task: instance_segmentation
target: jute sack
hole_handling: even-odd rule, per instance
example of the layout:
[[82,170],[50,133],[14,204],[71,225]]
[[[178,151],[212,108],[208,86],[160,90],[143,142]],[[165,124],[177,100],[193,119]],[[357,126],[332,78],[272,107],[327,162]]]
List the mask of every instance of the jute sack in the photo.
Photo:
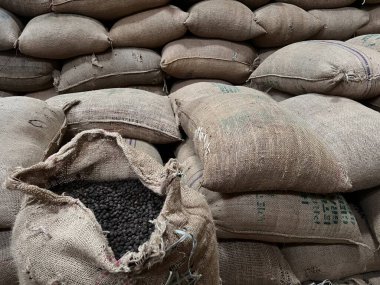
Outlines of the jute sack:
[[[202,186],[213,191],[228,193],[273,190],[291,190],[304,192],[325,193],[332,192],[347,191],[351,189],[351,185],[339,161],[323,142],[319,140],[315,133],[295,115],[282,107],[265,93],[246,87],[207,83],[197,83],[181,89],[176,92],[187,92],[191,94],[192,90],[203,89],[200,93],[193,90],[194,94],[202,93],[206,96],[190,102],[176,100],[179,107],[178,114],[182,128],[195,145],[195,150],[204,165],[204,173]],[[306,172],[304,165],[309,165]]]
[[[180,185],[178,164],[172,160],[164,167],[143,153],[131,147],[116,133],[109,133],[102,130],[91,130],[77,135],[74,139],[45,161],[28,168],[18,170],[9,177],[6,184],[13,191],[17,190],[28,194],[16,221],[13,232],[12,252],[16,263],[21,285],[30,284],[29,277],[36,283],[47,284],[54,281],[72,284],[167,284],[171,271],[173,274],[170,282],[176,283],[176,272],[187,281],[200,278],[197,284],[219,284],[217,244],[210,211],[204,198],[193,190]],[[48,190],[51,186],[73,180],[80,176],[83,181],[109,181],[130,179],[131,170],[147,188],[158,194],[166,196],[163,209],[155,221],[155,229],[148,241],[140,246],[138,252],[128,252],[117,261],[112,250],[108,245],[105,235],[92,212],[79,201],[68,196],[57,195]],[[115,168],[113,162],[120,167]]]
[[[250,76],[250,80],[255,84],[273,88],[288,93],[298,95],[308,93],[317,93],[329,95],[345,96],[349,98],[361,100],[375,97],[380,95],[380,53],[372,49],[338,41],[319,41],[315,40],[296,43],[285,47],[276,52],[267,58]],[[304,62],[308,62],[307,66]]]
[[322,282],[327,279],[332,280],[337,280],[357,274],[378,270],[380,265],[380,252],[376,251],[376,247],[363,215],[354,207],[352,207],[360,228],[364,242],[368,245],[368,247],[351,245],[339,245],[335,244],[327,245],[288,245],[283,248],[282,251],[286,259],[289,263],[293,271],[301,282],[310,280]]
[[0,279],[3,285],[4,284],[11,285],[15,285],[19,284],[18,282],[17,275],[17,271],[15,266],[14,261],[11,255],[11,231],[1,231],[0,229]]
[[260,63],[264,61],[265,59],[278,50],[280,49],[278,48],[268,48],[266,49],[259,49],[258,52],[258,56],[260,60]]
[[62,95],[51,98],[47,100],[48,104],[54,106],[61,107],[76,100],[80,101],[78,104],[70,109],[67,114],[68,126],[68,131],[72,134],[76,134],[82,131],[97,128],[101,128],[106,130],[119,132],[123,136],[143,140],[152,143],[171,143],[181,141],[181,135],[172,110],[169,98],[161,96],[142,90],[123,88],[116,88],[114,89],[107,89]]
[[[0,182],[2,183],[9,172],[18,166],[26,167],[43,160],[47,155],[57,147],[60,142],[66,124],[65,115],[62,109],[49,106],[45,102],[31,98],[15,96],[7,98],[0,98],[0,121],[3,122],[0,131],[1,144],[0,145]],[[10,228],[13,224],[21,203],[22,193],[11,192],[1,186],[0,189],[0,228]]]
[[128,86],[128,88],[133,89],[143,90],[146,91],[157,94],[158,95],[165,96],[169,94],[165,85],[134,85],[132,86]]
[[359,29],[356,33],[356,35],[364,35],[369,34],[380,33],[380,5],[375,5],[375,6],[367,8],[365,9],[369,12],[370,18],[368,24]]
[[317,9],[321,9],[338,8],[348,6],[349,6],[356,1],[354,0],[276,0],[276,2],[283,2],[295,5],[300,7],[306,10]]
[[274,89],[271,89],[268,91],[267,92],[275,101],[280,102],[293,97],[293,96],[287,93],[282,92]]
[[203,1],[196,4],[189,10],[189,16],[186,21],[185,24],[191,33],[199,37],[210,38],[217,38],[235,41],[242,41],[249,40],[267,32],[258,24],[255,21],[253,12],[246,6],[238,1],[224,0],[211,0],[209,1]]
[[380,211],[379,207],[380,199],[380,187],[376,187],[376,188],[365,191],[359,192],[361,193],[356,196],[362,208],[368,222],[369,226],[373,233],[377,242],[380,248]]
[[323,24],[323,28],[316,34],[311,39],[324,40],[346,40],[353,36],[357,30],[368,23],[370,18],[369,17],[369,12],[352,7],[346,7],[344,8],[330,9],[312,10],[308,12],[319,19]]
[[364,35],[353,38],[346,41],[348,43],[356,45],[363,46],[368,48],[373,49],[379,52],[380,52],[380,34],[367,34],[369,35]]
[[184,36],[187,31],[185,24],[184,24],[189,14],[174,6],[166,6],[146,11],[126,17],[115,23],[110,31],[110,36],[114,47],[129,47],[152,48],[159,48],[168,43]]
[[49,13],[34,18],[28,22],[18,41],[19,49],[23,54],[41,58],[64,59],[81,55],[103,52],[110,46],[110,41],[108,37],[108,33],[104,26],[99,22],[88,17],[70,14],[61,14]]
[[109,88],[126,87],[132,85],[153,85],[162,83],[164,79],[160,66],[161,56],[154,51],[138,48],[118,48],[102,54],[94,55],[89,55],[78,57],[64,64],[61,73],[60,78],[56,80],[58,93],[69,93],[86,91]]
[[33,98],[42,100],[44,101],[50,98],[58,95],[58,94],[55,89],[56,88],[51,88],[46,90],[30,93],[25,95],[25,96]]
[[347,98],[314,94],[306,94],[283,101],[280,105],[287,108],[294,114],[298,115],[307,123],[314,132],[318,133],[319,139],[325,143],[344,166],[348,177],[351,182],[353,191],[371,188],[380,185],[380,154],[379,150],[380,142],[380,113],[373,110],[357,102]]
[[369,101],[369,107],[370,107],[375,110],[379,112],[380,112],[380,97],[378,97]]
[[142,11],[161,6],[168,4],[171,0],[143,0],[145,1],[137,0],[106,0],[108,1],[100,0],[52,0],[51,3],[53,11],[57,13],[69,13],[85,15],[91,17],[102,20],[112,20],[116,19],[132,14]]
[[223,285],[246,285],[250,284],[271,285],[278,285],[282,284],[291,285],[301,284],[292,271],[289,265],[283,256],[279,248],[275,245],[254,242],[232,241],[222,241],[218,243],[219,253],[220,273]]
[[188,80],[179,80],[174,82],[170,90],[170,92],[171,94],[177,91],[182,88],[195,83],[204,82],[218,83],[227,85],[231,85],[229,82],[221,80],[207,79],[192,79]]
[[240,84],[245,82],[254,68],[254,62],[257,56],[256,52],[253,47],[247,44],[231,42],[222,40],[209,39],[185,38],[170,43],[165,46],[162,52],[161,66],[162,70],[173,77],[182,79],[203,78],[224,80],[236,84]]
[[29,17],[33,17],[50,12],[50,0],[0,0],[0,6],[7,10],[12,12],[17,15]]
[[[308,39],[321,30],[323,25],[317,18],[296,6],[284,3],[271,3],[254,11],[255,22],[263,27],[266,32],[267,33],[254,39],[254,45],[258,47],[278,47],[287,45],[296,42]],[[276,18],[272,16],[276,14]]]
[[28,57],[12,51],[0,52],[0,89],[4,91],[17,92],[31,92],[43,90],[53,87],[53,72],[55,68],[54,63],[47,60]]
[[9,50],[15,48],[15,45],[18,38],[23,28],[23,26],[22,22],[18,19],[11,13],[1,8],[0,9],[0,51]]

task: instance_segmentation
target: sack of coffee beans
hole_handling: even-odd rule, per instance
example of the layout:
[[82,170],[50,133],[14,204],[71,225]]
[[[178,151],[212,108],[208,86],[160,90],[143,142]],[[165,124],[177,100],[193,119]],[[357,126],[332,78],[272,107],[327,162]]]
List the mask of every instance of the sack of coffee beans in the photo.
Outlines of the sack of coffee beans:
[[185,23],[190,32],[198,37],[209,38],[216,38],[234,41],[242,41],[249,40],[266,33],[266,31],[255,21],[253,12],[246,6],[238,1],[224,0],[212,0],[208,1],[202,1],[194,5],[189,11],[189,16]]
[[184,79],[203,78],[224,80],[236,84],[240,84],[245,82],[254,68],[254,63],[257,56],[256,52],[253,47],[247,44],[231,42],[222,40],[210,39],[185,38],[170,43],[165,46],[162,52],[161,68],[166,73],[176,78]]
[[171,94],[177,91],[182,88],[195,83],[204,82],[218,83],[227,85],[231,85],[229,82],[221,80],[207,79],[191,79],[189,80],[180,80],[176,81],[173,83],[171,88],[170,91]]
[[31,92],[43,90],[53,87],[53,72],[55,68],[54,63],[48,60],[29,57],[22,55],[13,51],[0,52],[0,90],[14,92]]
[[[197,83],[181,89],[177,92],[193,92],[205,96],[193,101],[176,100],[179,107],[178,114],[182,128],[190,139],[194,142],[195,150],[204,165],[204,175],[201,185],[210,190],[224,193],[275,190],[289,190],[305,192],[322,193],[347,191],[352,188],[339,161],[323,142],[301,120],[264,93],[247,87],[208,83]],[[306,172],[303,165],[308,165]]]
[[317,9],[323,9],[336,8],[348,6],[349,6],[356,1],[354,0],[276,0],[276,2],[283,2],[295,5],[300,7],[306,10]]
[[327,279],[332,280],[337,280],[360,273],[375,271],[380,268],[380,252],[375,249],[377,247],[360,209],[355,207],[351,207],[358,222],[363,239],[367,247],[363,246],[330,244],[332,245],[312,245],[308,244],[302,245],[286,245],[282,250],[282,252],[289,263],[294,273],[301,282],[308,281],[314,281],[321,282]]
[[33,92],[25,95],[25,96],[33,98],[42,100],[44,101],[48,99],[58,95],[57,90],[56,92],[55,88],[51,88],[46,90],[35,92]]
[[[219,284],[217,245],[214,226],[206,201],[201,195],[190,189],[180,185],[180,170],[176,162],[172,160],[164,167],[145,154],[128,145],[119,134],[106,132],[102,130],[90,130],[77,135],[74,139],[45,161],[29,168],[19,169],[9,177],[6,184],[11,191],[20,191],[28,194],[14,226],[12,249],[21,283],[31,278],[35,283],[47,284],[52,281],[76,284],[85,279],[87,283],[116,284],[147,284],[173,284],[181,282],[198,281],[199,284]],[[131,180],[131,170],[139,180]],[[113,162],[121,167],[115,168]]]
[[51,0],[52,10],[57,13],[70,13],[83,15],[91,17],[102,20],[111,20],[118,19],[122,17],[142,11],[161,6],[168,4],[171,0],[130,0],[126,1],[116,0],[83,0],[79,1],[73,0]]
[[154,51],[146,49],[136,48],[118,48],[105,53],[96,55],[89,55],[78,57],[64,64],[61,73],[60,78],[56,80],[57,84],[57,89],[59,93],[69,93],[86,91],[109,88],[126,87],[132,85],[153,85],[162,83],[164,79],[160,66],[161,56]]
[[18,41],[19,49],[23,54],[35,57],[55,59],[65,59],[81,55],[103,52],[110,46],[110,41],[108,37],[108,33],[104,26],[99,22],[88,17],[70,14],[61,14],[49,13],[34,18],[28,22]]
[[324,40],[346,40],[353,36],[357,30],[369,22],[369,12],[352,7],[344,7],[346,8],[312,10],[308,12],[320,20],[324,27],[316,34],[311,39]]
[[15,285],[19,284],[18,282],[17,275],[17,271],[15,266],[14,261],[11,255],[11,231],[9,230],[4,231],[0,230],[0,279],[3,285],[4,284],[11,285]]
[[[254,18],[257,23],[265,29],[266,33],[254,39],[254,46],[266,48],[284,46],[292,43],[308,39],[322,29],[323,25],[317,18],[296,6],[284,3],[271,3],[254,11]],[[277,15],[274,19],[273,15]]]
[[306,94],[283,101],[280,105],[287,108],[294,114],[299,116],[310,126],[311,130],[318,134],[318,138],[325,143],[343,165],[346,170],[347,176],[351,183],[353,191],[371,188],[380,185],[380,154],[379,150],[380,142],[380,113],[370,109],[358,102],[347,98],[315,94]]
[[143,90],[124,88],[102,89],[101,90],[67,94],[54,97],[47,100],[47,104],[57,107],[61,107],[71,102],[80,101],[67,112],[68,131],[72,136],[82,131],[97,128],[118,132],[123,136],[129,138],[133,138],[159,144],[171,143],[181,141],[181,135],[175,119],[169,98],[151,93]]
[[15,48],[15,45],[18,38],[23,28],[23,26],[22,22],[18,19],[11,13],[1,8],[0,9],[0,51],[9,50]]
[[369,35],[364,35],[356,37],[346,41],[348,43],[356,45],[363,46],[368,48],[373,49],[379,52],[380,52],[380,34],[367,34]]
[[220,241],[218,245],[219,252],[220,275],[223,285],[245,285],[249,284],[272,285],[286,284],[299,285],[300,283],[292,271],[289,265],[283,256],[279,248],[275,245],[256,242],[238,241]]
[[[380,74],[380,53],[371,49],[339,41],[332,41],[317,40],[296,43],[287,46],[281,49],[270,56],[251,74],[250,80],[255,84],[264,88],[273,88],[288,93],[297,95],[316,92],[321,94],[342,96],[358,100],[369,99],[380,95],[380,77],[376,75]],[[308,62],[307,66],[304,62]]]
[[110,31],[110,36],[114,47],[129,47],[152,48],[159,48],[168,43],[184,36],[187,31],[185,24],[184,24],[189,14],[174,6],[164,6],[164,7],[146,11],[123,18],[114,24]]
[[[2,184],[7,174],[16,167],[27,167],[42,160],[58,147],[66,124],[65,115],[61,108],[55,108],[42,101],[36,99],[25,97],[14,96],[6,98],[0,98],[0,118],[2,125],[0,132],[1,143],[0,148],[0,180]],[[8,191],[1,184],[0,189],[0,229],[9,228],[13,225],[16,215],[19,210],[22,196],[22,193]]]
[[380,5],[376,5],[374,6],[370,6],[365,9],[369,12],[370,19],[368,23],[359,29],[356,33],[356,35],[364,35],[369,34],[380,33]]
[[0,7],[1,7],[17,15],[29,17],[33,17],[50,12],[50,0],[0,0]]
[[280,49],[278,48],[263,48],[265,49],[260,49],[256,52],[258,52],[258,56],[260,60],[260,63],[264,61],[265,59],[278,50]]
[[357,196],[357,200],[358,200],[362,208],[369,225],[370,229],[371,229],[378,244],[380,245],[380,211],[379,207],[380,199],[380,187],[376,187],[376,188],[365,191],[360,192]]
[[267,91],[267,92],[275,101],[280,102],[293,97],[293,96],[287,93],[279,91],[274,89],[271,89]]

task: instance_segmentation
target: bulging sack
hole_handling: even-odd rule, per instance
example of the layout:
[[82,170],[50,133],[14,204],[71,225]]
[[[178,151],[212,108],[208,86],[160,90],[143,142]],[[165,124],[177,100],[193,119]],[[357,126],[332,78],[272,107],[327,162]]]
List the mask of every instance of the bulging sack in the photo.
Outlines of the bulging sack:
[[276,2],[283,2],[295,5],[300,7],[306,10],[317,9],[324,9],[337,8],[349,6],[356,1],[354,0],[276,0]]
[[1,8],[0,9],[0,51],[9,50],[15,48],[15,45],[18,38],[23,28],[23,26],[22,22],[9,12]]
[[93,91],[60,95],[47,100],[48,104],[57,107],[61,107],[71,102],[80,101],[67,112],[68,130],[71,134],[76,134],[82,131],[97,128],[118,132],[125,137],[138,139],[153,143],[171,143],[181,141],[181,135],[177,124],[174,115],[169,98],[141,90],[125,88],[117,88]]
[[221,80],[207,79],[191,79],[189,80],[179,80],[174,82],[170,90],[170,92],[171,94],[177,91],[182,88],[195,83],[204,82],[221,83],[219,84],[232,85],[226,81]]
[[[59,146],[66,124],[65,115],[62,109],[53,107],[40,100],[24,97],[14,96],[7,98],[0,98],[0,119],[3,123],[0,132],[1,143],[0,148],[0,155],[1,159],[0,170],[0,181],[2,183],[11,170],[17,167],[27,167],[42,160]],[[5,228],[10,228],[13,224],[21,203],[22,193],[8,191],[5,187],[0,186],[0,229]]]
[[356,35],[364,35],[369,34],[380,33],[380,5],[374,5],[376,6],[371,6],[365,9],[369,12],[370,19],[368,23],[362,27],[357,31]]
[[11,285],[15,285],[19,284],[18,282],[17,275],[17,271],[15,266],[14,261],[11,255],[11,231],[1,231],[0,229],[0,279],[3,284]]
[[379,149],[380,143],[380,113],[373,110],[353,100],[346,98],[316,94],[306,94],[283,101],[280,105],[287,108],[293,113],[299,116],[309,125],[312,130],[318,134],[319,139],[325,143],[343,165],[346,170],[347,176],[351,182],[353,191],[371,188],[380,185],[380,153]]
[[70,14],[61,14],[49,13],[33,18],[27,25],[18,40],[19,49],[23,54],[41,58],[60,59],[65,59],[81,55],[103,52],[110,46],[110,41],[108,37],[108,33],[104,26],[99,22],[88,17]]
[[170,43],[165,46],[162,52],[161,68],[166,73],[176,78],[185,79],[200,78],[225,80],[235,84],[240,84],[245,82],[254,68],[254,63],[257,56],[256,52],[253,47],[247,44],[230,42],[222,40],[210,39],[185,38]]
[[356,45],[363,46],[368,48],[373,49],[379,52],[380,52],[380,34],[367,34],[369,35],[364,35],[353,38],[346,41],[348,43]]
[[50,0],[0,0],[0,6],[9,11],[17,15],[28,17],[35,17],[42,14],[49,13],[50,11]]
[[[342,96],[357,100],[361,100],[375,97],[380,95],[380,53],[368,48],[337,41],[319,41],[315,40],[296,43],[285,47],[276,52],[270,56],[254,71],[250,77],[251,82],[265,88],[272,88],[292,94],[299,95],[313,92],[322,94]],[[307,66],[304,62],[308,62]]]
[[[323,142],[319,140],[315,133],[306,126],[298,117],[282,107],[265,93],[246,87],[207,83],[198,83],[181,89],[176,92],[187,92],[197,94],[204,94],[204,97],[189,102],[177,100],[179,108],[178,114],[181,125],[187,135],[194,143],[196,152],[204,165],[204,175],[201,185],[210,190],[224,193],[275,190],[288,190],[317,193],[342,192],[350,190],[351,185],[339,161]],[[304,165],[309,165],[306,172]]]
[[57,87],[58,93],[69,93],[111,88],[125,87],[133,85],[154,85],[163,83],[164,77],[160,67],[161,56],[154,51],[140,48],[118,48],[105,53],[96,55],[88,55],[76,58],[64,64],[61,73]]
[[189,14],[174,6],[166,6],[146,11],[130,16],[123,18],[114,24],[110,31],[110,38],[111,36],[113,46],[118,47],[159,48],[168,43],[184,36],[187,31],[185,24],[184,24]]
[[[16,172],[8,178],[7,185],[13,192],[17,190],[28,194],[13,230],[12,252],[16,263],[21,284],[29,284],[29,277],[36,283],[46,284],[52,281],[74,284],[122,284],[165,284],[165,282],[178,282],[178,277],[187,280],[198,280],[198,284],[219,284],[217,244],[210,211],[204,198],[193,190],[179,185],[179,170],[175,161],[171,161],[164,167],[145,154],[131,147],[116,133],[109,133],[102,130],[94,130],[80,133],[70,142],[44,162]],[[58,195],[48,190],[53,186],[80,178],[85,181],[112,181],[129,179],[131,171],[150,190],[165,197],[164,206],[154,223],[155,229],[148,241],[140,245],[137,252],[128,252],[116,261],[113,251],[109,246],[106,237],[92,211],[87,208],[77,199],[62,195]],[[121,168],[115,168],[111,162],[116,162]]]

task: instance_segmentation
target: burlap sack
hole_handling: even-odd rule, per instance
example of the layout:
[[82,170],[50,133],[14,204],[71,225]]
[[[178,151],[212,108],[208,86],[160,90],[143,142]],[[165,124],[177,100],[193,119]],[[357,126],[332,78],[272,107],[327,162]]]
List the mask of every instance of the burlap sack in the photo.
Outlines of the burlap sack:
[[[171,283],[176,283],[176,272],[187,281],[200,278],[197,284],[219,284],[217,244],[214,227],[207,204],[203,197],[191,189],[181,186],[179,182],[179,170],[175,161],[171,161],[164,167],[159,164],[146,155],[127,145],[118,133],[108,133],[102,130],[93,130],[81,133],[59,151],[44,162],[16,172],[8,179],[7,186],[13,191],[18,190],[28,194],[13,230],[12,252],[16,263],[21,285],[30,284],[29,277],[36,283],[47,284],[52,282],[74,284],[171,284],[168,279],[172,271]],[[79,174],[83,180],[107,181],[128,179],[131,170],[144,185],[153,191],[166,197],[162,211],[155,221],[155,230],[148,241],[140,246],[138,252],[127,252],[121,259],[116,260],[103,232],[93,213],[78,200],[70,197],[57,195],[47,189],[53,185],[77,179]],[[120,167],[115,168],[113,162]]]
[[246,6],[238,1],[224,0],[212,0],[208,1],[202,1],[192,7],[189,11],[189,16],[185,23],[190,32],[198,37],[211,38],[217,38],[235,41],[245,41],[266,33],[266,31],[258,24],[255,21],[253,12]]
[[229,82],[221,80],[207,79],[192,79],[188,80],[181,80],[175,81],[172,85],[171,90],[170,88],[170,93],[173,93],[177,91],[182,88],[195,83],[204,82],[221,83],[219,84],[231,85]]
[[24,56],[19,53],[9,51],[0,53],[0,89],[4,91],[17,92],[32,92],[47,89],[53,87],[53,77],[54,65],[51,61]]
[[[296,42],[308,39],[319,31],[320,31],[323,25],[317,18],[298,7],[293,5],[282,3],[272,3],[258,9],[254,13],[255,20],[267,33],[254,39],[254,45],[258,47],[278,47],[287,45]],[[272,16],[276,14],[276,18]]]
[[165,46],[162,53],[161,68],[168,74],[176,78],[185,79],[200,78],[204,78],[225,80],[235,84],[240,84],[245,82],[254,68],[254,62],[257,56],[256,52],[253,47],[247,44],[230,42],[222,40],[218,40],[190,38],[185,38],[170,43]]
[[327,279],[332,280],[338,280],[353,275],[378,270],[380,265],[380,252],[376,251],[376,247],[363,215],[354,207],[352,207],[360,228],[364,242],[368,245],[368,247],[351,245],[287,245],[281,250],[289,263],[293,271],[301,282],[309,280],[317,281],[321,282]]
[[17,40],[23,28],[23,25],[21,21],[16,18],[13,14],[1,8],[0,9],[0,51],[9,50],[14,48]]
[[268,91],[267,92],[275,101],[280,102],[293,97],[293,96],[287,93],[279,91],[274,89],[271,89]]
[[168,43],[184,36],[187,31],[185,24],[184,24],[189,14],[174,6],[166,6],[159,8],[150,10],[129,16],[122,19],[115,23],[110,31],[110,36],[114,47],[129,47],[152,48],[159,48]]
[[55,89],[56,88],[51,88],[46,90],[30,93],[25,95],[25,96],[33,98],[42,100],[44,101],[48,99],[58,95],[58,94]]
[[32,17],[33,17],[50,12],[50,0],[0,0],[0,6],[9,11],[21,16]]
[[[268,95],[262,92],[246,87],[207,83],[198,83],[181,89],[176,92],[187,92],[197,94],[207,94],[203,97],[189,102],[177,100],[179,107],[179,117],[181,125],[188,137],[193,140],[196,152],[204,165],[205,170],[202,184],[205,188],[215,191],[224,193],[275,190],[292,190],[304,192],[325,193],[351,190],[351,186],[339,161],[327,147],[300,119],[285,108],[280,106]],[[194,90],[199,90],[202,84],[203,91],[199,92]]]
[[17,271],[15,266],[14,261],[11,255],[11,231],[1,231],[0,229],[0,278],[1,284],[12,285],[18,285],[17,275]]
[[380,185],[380,153],[379,149],[380,143],[380,113],[372,110],[357,102],[347,98],[314,94],[308,94],[289,99],[280,103],[284,107],[288,108],[291,112],[300,116],[305,122],[309,124],[310,128],[318,134],[319,139],[329,146],[335,155],[343,164],[345,168],[352,185],[352,190],[361,190],[366,189]]
[[165,85],[134,85],[132,86],[128,86],[128,88],[133,89],[137,89],[146,91],[157,94],[157,95],[166,96],[169,94]]
[[259,49],[258,52],[258,56],[260,60],[260,63],[264,61],[265,59],[278,50],[280,49],[278,48],[268,48],[266,49]]
[[380,112],[380,97],[378,97],[369,101],[369,107],[379,112]]
[[160,68],[160,64],[161,56],[154,51],[138,48],[120,48],[98,55],[89,55],[76,58],[64,64],[62,70],[57,87],[58,93],[69,93],[86,91],[109,88],[126,87],[132,85],[153,85],[163,83],[163,74]]
[[323,9],[336,8],[348,6],[349,6],[356,1],[354,0],[275,0],[278,2],[283,2],[295,5],[300,7],[306,10],[315,9]]
[[359,29],[356,33],[356,35],[362,35],[369,34],[380,33],[380,5],[375,5],[377,6],[370,7],[365,9],[369,12],[370,18],[368,24]]
[[[58,146],[66,124],[65,115],[62,109],[51,107],[44,102],[36,99],[16,96],[0,99],[0,120],[2,124],[0,131],[1,142],[0,147],[0,183],[2,183],[9,172],[18,166],[27,167],[42,160],[52,151]],[[21,193],[11,192],[0,186],[0,228],[9,228],[13,225],[17,212],[19,211],[22,195]]]
[[57,13],[69,13],[85,15],[91,17],[102,20],[112,20],[116,19],[132,14],[142,11],[161,6],[168,4],[171,0],[143,0],[145,1],[137,0],[106,0],[108,1],[100,0],[52,0],[52,10]]
[[271,285],[278,285],[282,284],[291,285],[301,284],[292,271],[289,265],[283,256],[279,248],[275,245],[254,242],[232,241],[229,242],[223,241],[218,243],[219,252],[220,273],[223,285],[246,285],[250,284]]
[[346,40],[353,36],[358,29],[365,25],[369,22],[369,12],[352,7],[346,7],[344,8],[330,9],[312,10],[308,12],[319,19],[323,24],[323,28],[316,34],[311,39],[324,40]]
[[51,98],[47,100],[48,104],[58,107],[62,107],[66,104],[75,100],[81,101],[67,112],[68,130],[71,134],[76,134],[82,131],[97,128],[118,132],[123,136],[143,140],[152,143],[171,143],[181,141],[181,136],[171,106],[169,98],[161,96],[142,90],[123,88],[117,88],[113,89],[107,89],[62,95]]
[[49,13],[37,17],[28,22],[18,41],[20,51],[24,54],[41,58],[64,59],[81,55],[103,52],[110,46],[110,41],[108,37],[108,33],[104,26],[99,22],[93,19],[83,16],[68,14],[61,14]]
[[368,222],[369,226],[373,233],[375,237],[377,243],[380,248],[380,210],[379,206],[380,200],[380,187],[376,187],[376,188],[365,191],[358,193],[357,198],[362,208]]
[[356,45],[363,46],[368,48],[373,49],[379,52],[380,52],[380,34],[367,34],[369,35],[364,35],[356,37],[346,41],[348,43]]
[[322,94],[344,96],[349,98],[361,100],[378,96],[380,95],[380,53],[372,49],[338,41],[324,41],[308,41],[296,43],[285,47],[276,52],[267,58],[251,75],[250,79],[254,84],[272,88],[292,94],[300,95],[313,92]]

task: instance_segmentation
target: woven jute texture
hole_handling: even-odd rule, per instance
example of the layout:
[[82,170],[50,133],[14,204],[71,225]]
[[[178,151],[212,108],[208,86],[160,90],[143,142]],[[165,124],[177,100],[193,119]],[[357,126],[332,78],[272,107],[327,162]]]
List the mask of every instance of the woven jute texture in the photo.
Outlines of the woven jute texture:
[[0,50],[2,51],[6,50],[13,49],[18,38],[23,28],[23,26],[22,22],[18,19],[11,13],[1,8],[0,9]]
[[278,2],[283,2],[295,5],[300,7],[306,10],[315,9],[321,9],[336,8],[348,6],[352,4],[356,0],[275,0]]
[[[366,47],[372,49],[376,50],[376,51],[380,52],[380,34],[367,34],[369,35],[362,35],[351,39],[345,42],[352,44]],[[379,33],[380,33],[380,29],[379,28]]]
[[0,0],[0,5],[1,7],[18,15],[30,17],[34,17],[43,14],[48,13],[50,10],[50,0]]
[[11,255],[11,232],[10,230],[6,231],[1,231],[0,229],[0,280],[2,284],[11,285],[16,285],[18,284],[16,267],[14,263],[14,261]]
[[[6,185],[13,191],[20,191],[27,194],[13,229],[12,244],[12,253],[15,259],[21,284],[51,284],[52,282],[74,284],[165,284],[172,271],[174,275],[187,276],[187,280],[200,278],[197,284],[219,284],[217,243],[210,211],[204,197],[191,189],[180,185],[180,170],[175,160],[171,160],[164,167],[144,153],[128,145],[119,134],[106,132],[102,130],[91,130],[79,134],[70,142],[43,162],[14,172],[7,180]],[[80,179],[90,181],[102,181],[123,180],[131,178],[129,169],[133,171],[140,181],[148,188],[158,194],[166,197],[162,211],[154,222],[156,227],[148,241],[140,246],[137,252],[127,252],[120,260],[116,260],[104,234],[92,211],[87,208],[77,199],[62,195],[57,195],[47,189],[54,185]],[[111,162],[120,167],[116,168]]]
[[[356,34],[359,35],[373,34],[380,33],[380,6],[378,5],[373,5],[375,6],[370,6],[364,9],[369,12],[370,16],[370,20],[369,20],[368,24],[359,29]],[[370,1],[365,1],[368,2]]]
[[369,225],[369,226],[372,231],[379,246],[380,246],[380,210],[379,206],[380,200],[380,187],[376,187],[376,188],[365,191],[359,192],[361,193],[356,196],[362,208]]

